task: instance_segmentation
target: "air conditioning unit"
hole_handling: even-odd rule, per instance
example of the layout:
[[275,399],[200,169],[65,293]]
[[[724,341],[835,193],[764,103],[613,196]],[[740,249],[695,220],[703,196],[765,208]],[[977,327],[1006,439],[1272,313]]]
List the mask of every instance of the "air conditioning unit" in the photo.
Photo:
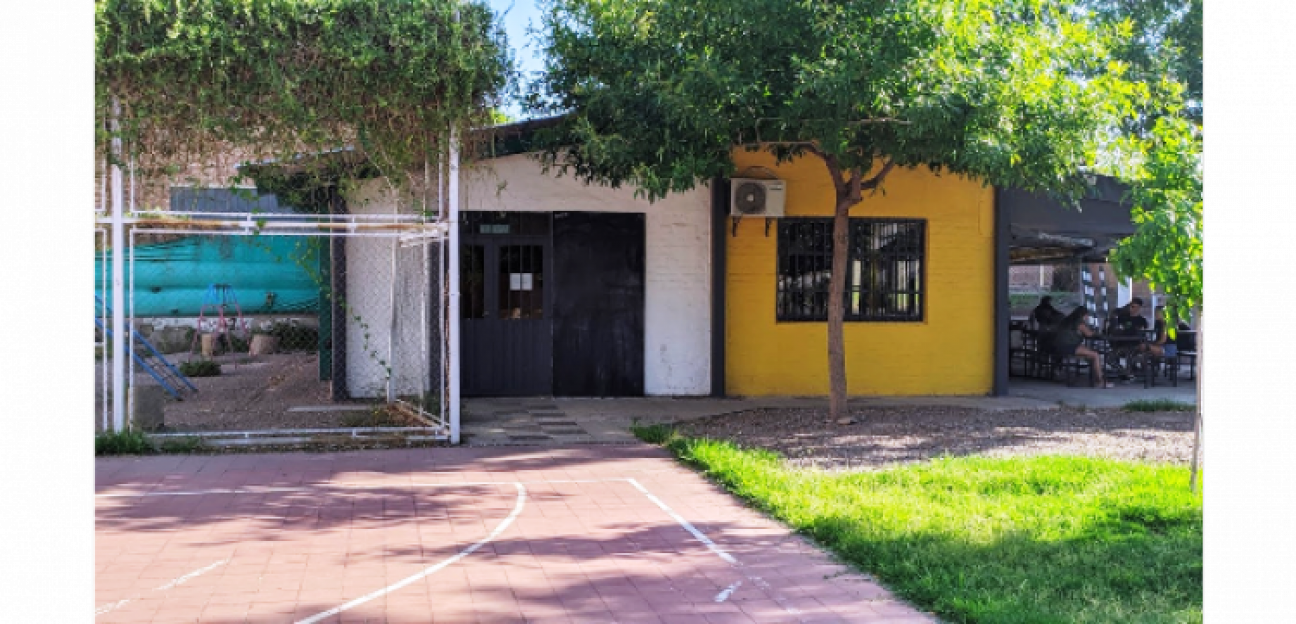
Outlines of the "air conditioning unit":
[[785,182],[781,180],[734,178],[731,182],[731,217],[783,217],[786,192]]

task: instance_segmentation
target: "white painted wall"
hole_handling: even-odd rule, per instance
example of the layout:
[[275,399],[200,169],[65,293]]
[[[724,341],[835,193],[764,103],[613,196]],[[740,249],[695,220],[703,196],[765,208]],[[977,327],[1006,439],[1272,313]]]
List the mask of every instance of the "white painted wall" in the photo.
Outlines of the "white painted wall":
[[[387,374],[384,363],[388,361],[388,341],[391,309],[390,296],[393,238],[347,237],[345,241],[347,281],[345,292],[348,322],[346,333],[346,376],[349,395],[358,398],[385,397]],[[424,281],[423,252],[420,247],[398,248],[396,297],[397,325],[394,357],[390,358],[398,396],[418,394],[421,377],[426,368],[423,363],[422,300],[429,293]],[[395,196],[384,179],[366,181],[346,194],[347,210],[353,214],[393,214],[396,207]],[[429,303],[429,317],[435,323],[437,303],[434,297]]]
[[634,197],[633,188],[615,189],[586,185],[569,177],[560,178],[542,172],[537,161],[525,155],[514,155],[482,162],[463,169],[461,209],[468,211],[524,211],[547,212],[574,211],[646,213],[645,338],[645,392],[649,395],[705,395],[710,393],[711,313],[710,190],[704,186],[651,203]]

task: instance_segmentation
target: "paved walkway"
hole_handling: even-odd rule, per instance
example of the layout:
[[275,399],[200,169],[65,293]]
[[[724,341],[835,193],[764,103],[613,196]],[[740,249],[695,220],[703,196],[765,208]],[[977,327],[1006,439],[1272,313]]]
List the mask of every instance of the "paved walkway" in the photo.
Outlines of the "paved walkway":
[[96,622],[300,622],[663,622],[859,622],[899,624],[936,621],[899,601],[867,577],[842,566],[783,527],[750,510],[656,448],[633,444],[555,448],[440,448],[385,451],[103,459],[96,463]]
[[[465,400],[461,424],[465,443],[471,445],[506,445],[628,443],[636,441],[628,429],[633,422],[650,423],[675,422],[760,408],[783,408],[826,407],[827,399],[818,397],[684,398],[654,397],[604,399],[543,397],[539,398],[478,398]],[[950,406],[997,410],[1054,409],[1062,405],[1097,407],[1120,407],[1132,400],[1165,398],[1190,403],[1196,403],[1195,381],[1183,381],[1179,387],[1160,386],[1144,390],[1142,383],[1120,384],[1111,389],[1071,388],[1061,383],[1013,379],[1007,397],[966,396],[898,397],[858,397],[850,399],[850,404],[857,406]]]

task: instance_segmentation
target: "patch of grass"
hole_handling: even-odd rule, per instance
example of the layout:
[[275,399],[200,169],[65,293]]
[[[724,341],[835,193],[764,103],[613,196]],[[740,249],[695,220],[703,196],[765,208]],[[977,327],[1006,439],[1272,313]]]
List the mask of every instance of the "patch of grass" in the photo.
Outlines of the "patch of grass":
[[207,451],[211,449],[200,436],[188,436],[177,438],[153,438],[138,429],[130,429],[125,431],[100,433],[96,435],[96,456],[170,454],[183,454]]
[[1140,399],[1126,403],[1122,408],[1127,411],[1150,412],[1163,411],[1196,411],[1196,405],[1194,404],[1168,399]]
[[106,432],[95,435],[95,456],[138,455],[152,454],[157,450],[150,438],[140,430],[128,430],[119,432]]
[[664,424],[640,425],[637,422],[631,425],[630,430],[632,434],[645,443],[660,445],[665,445],[679,436],[676,430],[673,426]]
[[201,359],[181,363],[178,367],[181,373],[189,377],[202,377],[219,376],[221,373],[221,367],[219,363],[211,360]]
[[662,440],[672,452],[748,502],[811,537],[844,559],[871,573],[904,598],[953,622],[988,623],[1062,622],[1091,623],[1124,622],[1159,623],[1202,622],[1202,496],[1188,492],[1188,469],[1174,466],[1073,457],[945,459],[877,472],[835,473],[789,468],[775,452],[740,448],[728,442],[680,437],[666,427],[637,427],[634,433],[647,441]]

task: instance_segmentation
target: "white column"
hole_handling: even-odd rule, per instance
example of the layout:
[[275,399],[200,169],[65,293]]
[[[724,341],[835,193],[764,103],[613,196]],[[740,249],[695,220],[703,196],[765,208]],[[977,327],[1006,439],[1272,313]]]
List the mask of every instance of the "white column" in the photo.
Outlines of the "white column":
[[123,176],[119,164],[122,151],[119,120],[120,108],[119,102],[113,98],[111,129],[114,135],[111,144],[114,161],[111,165],[111,199],[112,221],[111,235],[112,257],[112,382],[113,404],[113,429],[119,432],[124,430],[126,423],[126,358],[127,354],[124,287],[125,243],[123,213]]
[[[437,264],[438,286],[437,284],[438,317],[439,359],[438,363],[439,401],[438,415],[441,422],[448,422],[449,415],[448,376],[449,359],[448,350],[448,316],[453,312],[448,305],[447,256],[449,233],[449,228],[442,231],[442,236],[438,243]],[[437,220],[444,228],[448,222],[448,213],[446,195],[446,159],[440,158],[438,164],[437,177],[437,197],[438,207]]]
[[[399,248],[399,238],[393,238],[391,245],[391,263],[389,297],[389,319],[387,353],[387,367],[386,400],[389,404],[396,400],[395,384],[396,376],[396,346],[396,333],[398,328],[397,313],[398,252]],[[399,214],[399,195],[396,200],[396,207],[395,212]]]
[[447,184],[447,197],[449,210],[448,229],[448,264],[446,277],[449,283],[448,296],[448,315],[447,313],[449,363],[447,384],[451,443],[456,444],[460,443],[460,337],[459,300],[460,296],[459,253],[459,185],[460,179],[459,146],[457,140],[457,132],[452,127],[449,140],[449,168]]

